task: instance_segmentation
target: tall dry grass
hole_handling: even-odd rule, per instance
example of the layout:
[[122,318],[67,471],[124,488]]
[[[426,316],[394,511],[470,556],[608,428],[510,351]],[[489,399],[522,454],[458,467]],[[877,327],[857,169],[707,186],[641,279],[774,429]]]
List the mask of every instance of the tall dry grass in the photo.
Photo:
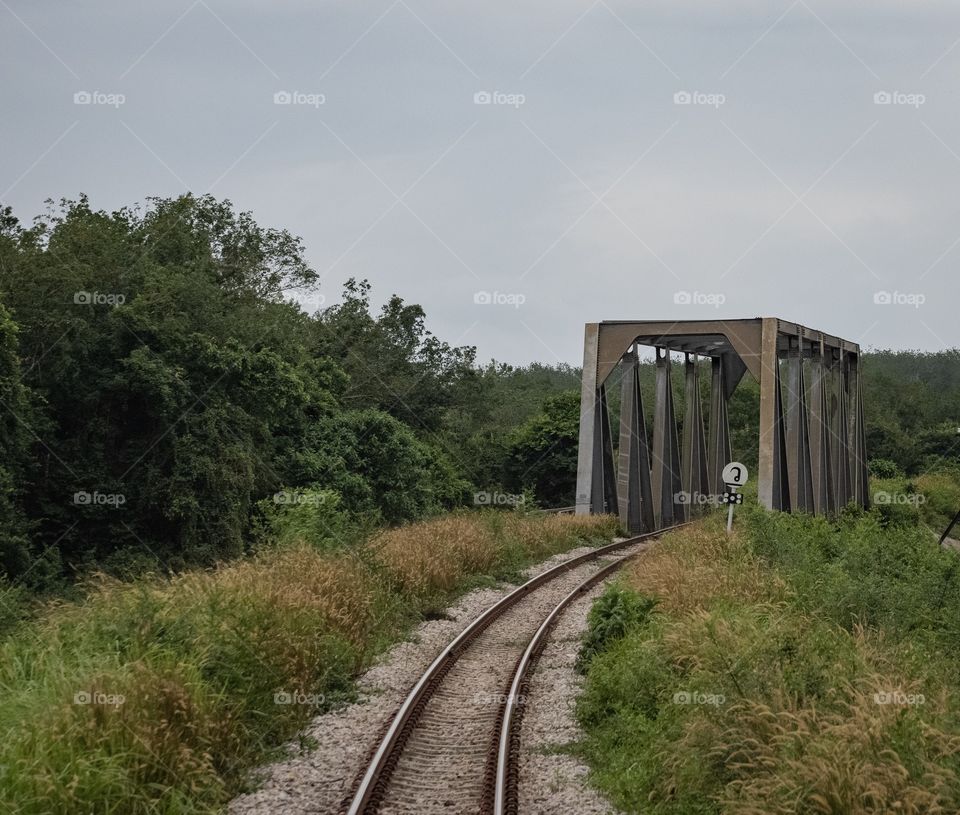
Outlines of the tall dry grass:
[[940,723],[946,711],[934,698],[924,702],[937,708],[918,713],[895,704],[877,704],[875,697],[895,689],[905,695],[921,696],[918,682],[896,688],[892,678],[876,675],[859,680],[858,687],[845,689],[840,710],[824,711],[815,706],[775,708],[759,700],[741,702],[723,718],[731,723],[718,735],[708,758],[721,761],[733,776],[720,797],[724,811],[736,815],[787,815],[801,811],[824,814],[845,813],[856,815],[955,813],[960,811],[954,758],[960,753],[960,736]]
[[[956,679],[940,663],[953,658],[886,635],[883,630],[860,625],[847,629],[799,601],[790,583],[753,552],[748,528],[728,540],[718,519],[711,519],[672,534],[640,557],[625,576],[624,585],[658,601],[653,614],[589,663],[587,687],[578,709],[589,736],[582,748],[594,767],[595,779],[625,811],[664,813],[725,813],[729,815],[785,815],[796,812],[864,815],[960,812],[960,709],[956,697]],[[716,703],[676,703],[676,695],[694,692]]]
[[418,524],[385,531],[376,536],[369,544],[376,558],[404,591],[421,598],[450,592],[471,575],[509,570],[569,549],[578,544],[606,540],[614,535],[618,525],[616,519],[609,516],[546,515],[513,513],[473,513],[447,516]]
[[[402,636],[419,614],[460,587],[468,577],[496,569],[514,558],[520,545],[529,558],[613,533],[610,519],[590,521],[530,517],[518,523],[496,512],[446,517],[385,532],[368,544],[331,551],[315,547],[303,536],[246,560],[166,579],[147,577],[128,583],[102,577],[92,582],[83,602],[59,604],[0,643],[0,812],[48,815],[105,812],[135,815],[214,813],[239,789],[247,770],[294,733],[311,715],[350,696],[353,680],[385,644]],[[123,701],[116,703],[77,703],[76,694]],[[278,701],[285,693],[309,696],[309,705]]]
[[515,543],[526,559],[540,559],[565,551],[577,543],[594,542],[611,538],[617,532],[618,522],[614,516],[554,514],[540,517],[528,514],[511,514],[503,516],[503,536],[506,541]]
[[[169,580],[146,578],[130,584],[104,578],[95,581],[83,603],[57,606],[30,628],[0,644],[0,727],[7,735],[0,747],[0,791],[0,810],[30,813],[120,812],[205,812],[214,811],[241,779],[243,768],[319,709],[276,703],[276,693],[298,692],[333,701],[347,692],[351,676],[366,663],[377,636],[387,636],[403,619],[382,578],[351,556],[325,556],[303,545],[211,570],[191,572]],[[116,704],[77,703],[77,694],[123,700]]]
[[690,527],[670,533],[633,562],[625,572],[625,581],[635,590],[656,598],[664,610],[680,613],[704,608],[721,599],[747,603],[757,602],[776,603],[783,602],[787,595],[786,583],[751,553],[740,532],[728,537],[722,529],[721,520],[711,518]]
[[470,515],[454,515],[383,532],[374,538],[370,545],[377,558],[404,591],[418,597],[451,591],[469,575],[488,571],[494,566],[501,552],[500,544],[489,525]]
[[[229,594],[236,607],[259,607],[272,610],[278,620],[305,614],[323,630],[337,633],[358,649],[362,649],[377,624],[378,607],[383,601],[384,587],[366,564],[352,553],[321,554],[305,543],[294,547],[224,568],[215,577],[216,590]],[[211,589],[209,576],[194,574],[185,578],[176,590],[188,603],[190,598],[202,602],[208,597]]]

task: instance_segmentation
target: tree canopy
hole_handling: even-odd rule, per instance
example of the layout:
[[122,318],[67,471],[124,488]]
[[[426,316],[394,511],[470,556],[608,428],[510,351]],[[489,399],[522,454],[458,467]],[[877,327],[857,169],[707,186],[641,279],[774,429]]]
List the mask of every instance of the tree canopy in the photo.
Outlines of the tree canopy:
[[[579,370],[567,365],[478,363],[474,347],[450,345],[429,332],[424,308],[391,294],[379,310],[371,309],[371,286],[366,280],[347,280],[338,304],[309,314],[299,303],[319,286],[299,237],[261,225],[227,201],[185,195],[109,212],[93,209],[86,197],[49,203],[46,213],[24,227],[9,208],[0,210],[0,574],[33,588],[50,587],[88,570],[176,569],[238,556],[247,549],[273,495],[333,495],[338,507],[369,522],[395,524],[470,503],[474,491],[530,492],[544,506],[567,505],[574,499],[579,413]],[[960,463],[960,350],[937,353],[875,352],[865,355],[864,380],[869,452],[879,468],[911,474]],[[734,451],[747,462],[756,458],[758,388],[747,376],[729,406]],[[651,411],[652,366],[643,365],[641,386]],[[616,410],[617,388],[611,381],[611,407]],[[674,381],[681,416],[682,384]]]

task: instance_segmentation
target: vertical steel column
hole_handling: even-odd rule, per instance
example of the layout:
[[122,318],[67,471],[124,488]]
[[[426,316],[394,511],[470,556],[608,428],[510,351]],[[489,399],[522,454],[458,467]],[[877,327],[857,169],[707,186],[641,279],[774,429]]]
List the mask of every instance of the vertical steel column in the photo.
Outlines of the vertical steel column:
[[591,323],[585,325],[583,368],[582,373],[581,400],[576,491],[576,515],[590,514],[592,510],[594,450],[597,437],[597,427],[596,418],[598,397],[597,390],[597,380],[599,324]]
[[835,476],[836,508],[841,511],[852,499],[852,489],[850,465],[849,427],[847,413],[847,384],[845,352],[841,350],[832,364],[834,393],[831,403],[831,417],[836,445],[834,458]]
[[787,417],[788,421],[788,471],[792,511],[814,512],[814,504],[808,415],[803,366],[803,338],[799,336],[795,338],[791,337],[787,363],[788,369]]
[[650,459],[645,418],[639,380],[639,360],[635,347],[623,358],[622,364],[618,489],[621,525],[628,532],[633,534],[655,530],[654,508],[652,494]]
[[761,382],[758,495],[761,505],[769,509],[790,511],[789,481],[787,471],[786,447],[778,351],[779,320],[775,318],[762,318],[761,358]]
[[712,494],[717,495],[723,492],[722,471],[725,465],[731,461],[732,457],[730,440],[728,410],[723,362],[719,356],[711,359],[712,372],[711,383],[711,400],[708,436],[708,472],[709,488]]
[[706,446],[703,422],[699,372],[696,355],[692,360],[689,352],[685,357],[685,400],[683,430],[682,488],[688,497],[689,508],[695,512],[706,508],[702,497],[709,493]]
[[870,505],[865,436],[865,428],[862,393],[861,363],[859,355],[852,354],[847,357],[850,364],[848,386],[850,393],[850,420],[851,476],[852,500],[864,509]]
[[593,474],[593,480],[591,496],[591,509],[594,514],[617,513],[618,507],[616,477],[614,467],[612,438],[605,386],[601,385],[598,389],[598,395],[595,416]]
[[656,385],[653,438],[652,487],[656,527],[660,529],[686,519],[686,505],[676,503],[677,495],[682,489],[680,458],[672,390],[670,355],[668,350],[656,348]]
[[811,372],[812,376],[810,400],[810,442],[813,485],[814,510],[817,515],[832,514],[836,509],[835,500],[834,475],[831,452],[831,434],[827,401],[827,389],[824,339],[822,335],[811,358]]
[[633,392],[630,386],[633,378],[632,369],[636,346],[632,346],[622,357],[619,364],[621,379],[621,391],[619,421],[619,437],[617,449],[617,471],[618,513],[622,530],[626,529],[628,519],[630,460],[629,454],[632,425],[631,417]]

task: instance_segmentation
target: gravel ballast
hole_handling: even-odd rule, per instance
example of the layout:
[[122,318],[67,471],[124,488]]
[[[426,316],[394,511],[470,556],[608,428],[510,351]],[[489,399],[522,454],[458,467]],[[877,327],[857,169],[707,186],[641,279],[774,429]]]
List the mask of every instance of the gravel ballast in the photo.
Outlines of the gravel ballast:
[[523,815],[552,815],[556,813],[574,813],[588,815],[618,812],[586,780],[588,768],[580,759],[562,751],[583,736],[575,715],[575,703],[582,686],[582,678],[574,669],[582,638],[587,626],[587,616],[594,600],[604,591],[607,581],[603,581],[567,607],[559,618],[537,663],[530,681],[521,730],[519,793],[519,812]]
[[[388,721],[418,678],[444,647],[480,613],[514,589],[515,585],[505,584],[497,587],[479,589],[466,594],[445,612],[450,619],[429,620],[419,625],[408,640],[391,647],[358,681],[358,702],[315,718],[289,747],[290,756],[279,762],[259,769],[254,775],[258,790],[235,798],[228,807],[230,815],[264,815],[281,812],[293,815],[337,812]],[[602,587],[571,604],[562,615],[541,658],[531,684],[530,697],[539,700],[525,713],[523,725],[523,759],[521,779],[521,812],[611,812],[599,795],[584,786],[586,769],[573,757],[542,752],[576,739],[579,733],[573,715],[573,701],[580,685],[572,668],[591,599]],[[592,551],[592,547],[580,547],[549,559],[526,570],[527,579],[576,556]]]

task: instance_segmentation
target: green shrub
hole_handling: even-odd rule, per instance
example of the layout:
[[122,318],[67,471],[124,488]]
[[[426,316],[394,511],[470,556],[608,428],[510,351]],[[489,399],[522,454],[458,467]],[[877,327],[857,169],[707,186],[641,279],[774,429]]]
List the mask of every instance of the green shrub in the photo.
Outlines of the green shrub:
[[942,532],[960,509],[960,475],[955,471],[940,471],[927,473],[917,477],[915,481],[917,490],[926,498],[921,508],[924,518],[935,530],[938,534]]
[[882,627],[902,638],[918,630],[927,632],[953,650],[960,646],[960,590],[956,552],[939,548],[926,529],[907,526],[885,526],[876,512],[835,522],[822,518],[804,518],[783,513],[744,512],[752,548],[789,580],[802,607],[825,615],[848,628],[858,623]]
[[891,501],[875,504],[874,508],[880,519],[882,527],[898,526],[915,528],[919,526],[921,521],[921,515],[920,504],[915,501],[909,500],[907,501]]
[[445,453],[436,446],[417,437],[411,428],[383,411],[366,409],[341,412],[324,418],[309,430],[302,446],[294,455],[292,467],[298,483],[311,483],[321,489],[337,491],[351,514],[374,515],[390,524],[419,520],[463,503],[469,486],[454,471]]
[[34,599],[26,587],[16,584],[12,584],[4,577],[0,575],[0,638],[20,622],[28,617],[35,603]]
[[904,475],[900,466],[890,459],[879,459],[871,459],[868,463],[868,472],[872,477],[880,479],[900,478]]
[[633,628],[641,625],[648,619],[656,604],[655,599],[645,597],[616,585],[610,585],[592,606],[588,616],[588,626],[577,662],[578,669],[584,671],[594,657],[599,653],[605,650],[615,641],[621,639]]
[[262,540],[281,547],[299,544],[306,544],[320,551],[334,551],[354,546],[363,538],[364,526],[353,519],[343,510],[340,496],[335,491],[317,488],[291,488],[278,490],[273,496],[257,504],[263,519]]

